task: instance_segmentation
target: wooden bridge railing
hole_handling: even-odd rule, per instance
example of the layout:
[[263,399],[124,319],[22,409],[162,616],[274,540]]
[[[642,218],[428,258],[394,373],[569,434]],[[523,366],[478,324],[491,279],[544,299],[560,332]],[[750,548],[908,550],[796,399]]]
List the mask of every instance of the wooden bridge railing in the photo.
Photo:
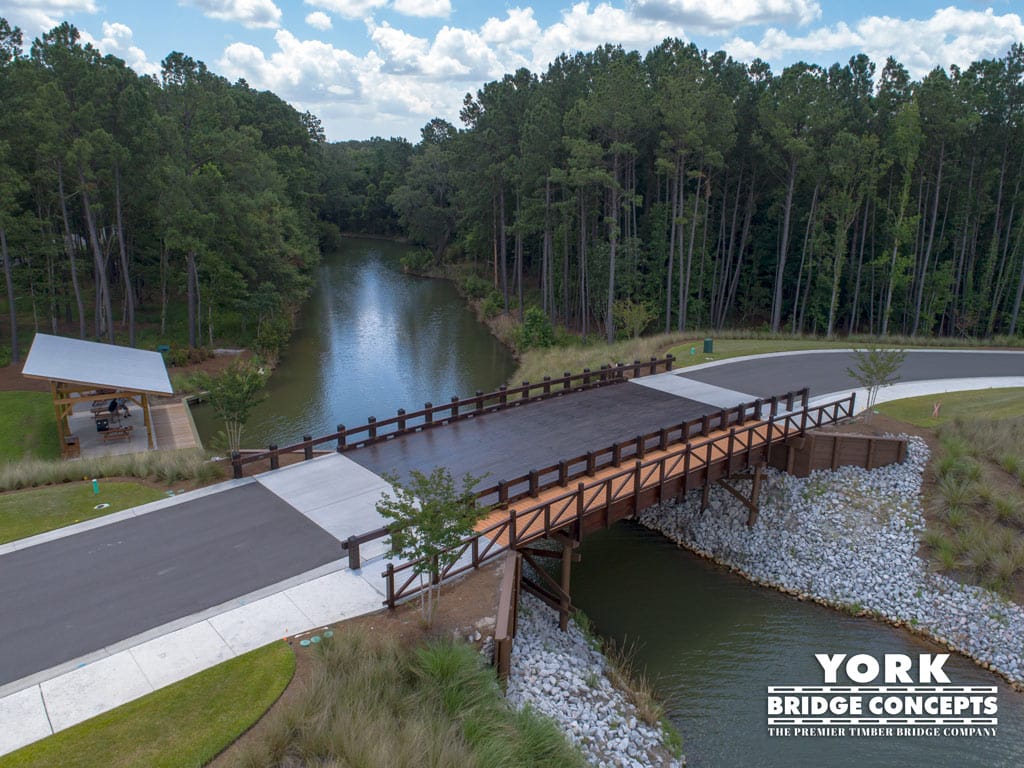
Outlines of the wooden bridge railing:
[[[777,415],[742,426],[731,426],[728,432],[696,443],[688,442],[679,449],[646,461],[635,456],[632,465],[590,483],[580,481],[560,494],[519,510],[510,509],[506,517],[469,537],[449,551],[455,555],[451,565],[440,570],[439,577],[443,580],[476,568],[510,548],[514,549],[574,524],[582,531],[585,519],[602,512],[610,515],[613,507],[628,507],[635,513],[673,493],[681,494],[765,459],[770,446],[813,429],[854,416],[855,395],[809,408],[805,401],[802,410]],[[416,572],[427,561],[420,559],[396,565],[389,563],[384,574],[387,606],[391,607],[423,590]]]
[[[567,459],[545,467],[534,469],[510,480],[504,480],[478,491],[476,497],[478,504],[485,507],[502,506],[538,496],[542,492],[584,477],[592,477],[598,472],[611,467],[619,467],[623,461],[641,459],[651,450],[665,450],[670,446],[687,444],[693,437],[707,437],[711,432],[723,430],[735,425],[741,427],[751,420],[760,421],[766,409],[770,417],[775,417],[781,409],[788,412],[798,408],[806,410],[810,389],[806,388],[765,399],[759,399],[651,432]],[[351,538],[342,545],[349,551],[350,563],[360,563],[359,545],[388,535],[389,527],[380,527]]]
[[669,354],[662,358],[651,357],[647,362],[637,360],[630,364],[603,365],[596,371],[586,369],[580,374],[565,373],[559,378],[546,377],[539,383],[524,382],[519,386],[510,388],[504,385],[489,394],[478,390],[472,397],[460,398],[454,395],[448,403],[435,404],[427,402],[421,410],[411,411],[399,409],[396,416],[379,420],[371,415],[365,425],[350,427],[339,424],[335,432],[316,438],[306,434],[300,442],[282,447],[271,444],[265,451],[233,452],[230,458],[235,479],[243,477],[245,464],[269,461],[270,470],[279,468],[281,454],[302,453],[304,460],[313,459],[315,447],[331,443],[339,453],[426,429],[481,415],[611,384],[621,383],[633,378],[671,371],[675,357]]

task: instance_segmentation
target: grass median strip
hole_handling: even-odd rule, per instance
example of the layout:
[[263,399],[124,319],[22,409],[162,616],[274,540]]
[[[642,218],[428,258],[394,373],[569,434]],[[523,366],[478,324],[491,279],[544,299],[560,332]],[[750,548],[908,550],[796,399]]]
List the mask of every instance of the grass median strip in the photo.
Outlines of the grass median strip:
[[190,768],[206,764],[256,722],[277,699],[291,681],[295,668],[295,656],[287,643],[275,642],[207,670],[0,758],[0,768],[126,768],[140,766],[151,768]]
[[24,458],[54,459],[60,457],[60,446],[51,395],[43,392],[11,391],[0,391],[0,461],[13,461]]
[[[34,535],[164,498],[164,492],[141,483],[99,481],[100,494],[94,494],[91,481],[78,482],[0,494],[0,544]],[[110,505],[101,509],[95,509],[100,504]]]

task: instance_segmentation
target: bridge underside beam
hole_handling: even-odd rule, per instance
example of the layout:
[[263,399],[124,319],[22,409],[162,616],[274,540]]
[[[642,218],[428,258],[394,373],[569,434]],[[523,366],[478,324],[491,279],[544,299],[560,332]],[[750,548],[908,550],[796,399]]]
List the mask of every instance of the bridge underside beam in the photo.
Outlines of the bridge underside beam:
[[[759,510],[759,500],[764,464],[756,464],[751,472],[730,475],[717,480],[718,484],[741,502],[748,510],[747,526],[752,526],[756,522]],[[751,482],[749,496],[730,482],[739,480]],[[705,496],[709,486],[705,484]]]
[[[559,626],[562,631],[566,631],[571,613],[574,609],[571,602],[570,586],[571,576],[571,565],[574,560],[578,561],[579,557],[575,550],[579,545],[578,536],[573,536],[560,532],[553,532],[552,537],[562,545],[560,554],[554,551],[531,548],[519,550],[525,560],[539,576],[542,583],[538,584],[524,575],[522,577],[522,588],[534,595],[559,612]],[[556,581],[534,558],[539,557],[560,557],[561,561],[560,581]]]

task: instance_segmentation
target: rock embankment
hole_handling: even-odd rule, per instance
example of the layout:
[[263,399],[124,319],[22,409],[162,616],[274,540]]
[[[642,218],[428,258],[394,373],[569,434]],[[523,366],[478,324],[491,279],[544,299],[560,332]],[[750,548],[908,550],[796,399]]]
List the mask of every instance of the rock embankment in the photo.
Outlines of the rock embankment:
[[528,705],[555,720],[573,743],[579,746],[590,764],[598,767],[645,768],[652,766],[682,766],[685,762],[671,757],[663,744],[661,731],[640,720],[636,709],[623,692],[614,687],[605,672],[608,662],[592,641],[571,621],[567,632],[559,631],[556,613],[532,596],[522,595],[518,626],[512,657],[512,667],[507,694],[509,701],[518,708]]
[[642,511],[639,521],[687,548],[730,567],[755,582],[857,613],[870,614],[929,637],[970,657],[1021,688],[1024,684],[1024,608],[980,587],[965,585],[931,570],[918,553],[925,522],[920,503],[921,482],[929,451],[921,438],[910,438],[906,463],[867,471],[853,466],[797,478],[769,469],[763,484],[759,518],[752,528],[746,527],[747,509],[721,488],[712,488],[708,510],[700,512],[700,493],[692,494],[680,504],[664,504]]

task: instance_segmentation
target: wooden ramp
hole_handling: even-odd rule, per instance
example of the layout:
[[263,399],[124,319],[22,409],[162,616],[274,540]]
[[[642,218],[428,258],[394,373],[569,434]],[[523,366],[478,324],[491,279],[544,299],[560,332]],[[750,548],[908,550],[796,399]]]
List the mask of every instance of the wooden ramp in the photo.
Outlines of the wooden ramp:
[[166,450],[202,447],[186,403],[181,401],[157,405],[151,405],[150,410],[156,447],[162,450]]

